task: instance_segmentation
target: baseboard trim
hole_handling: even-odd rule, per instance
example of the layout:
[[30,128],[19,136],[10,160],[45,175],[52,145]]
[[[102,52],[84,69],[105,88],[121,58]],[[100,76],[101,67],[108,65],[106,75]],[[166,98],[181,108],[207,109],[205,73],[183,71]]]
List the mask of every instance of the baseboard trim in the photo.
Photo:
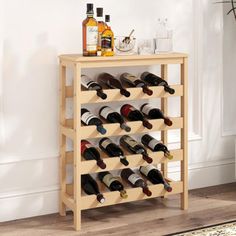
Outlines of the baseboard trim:
[[[18,219],[54,213],[58,212],[58,207],[59,185],[50,186],[33,189],[29,189],[11,192],[3,193],[0,196],[0,203],[1,207],[0,216],[0,222],[8,221]],[[212,161],[204,163],[199,163],[193,164],[189,166],[189,189],[192,189],[222,184],[235,182],[235,161],[233,157],[229,159],[216,161]],[[179,168],[177,171],[177,166],[173,167],[170,167],[169,173],[169,177],[178,180],[180,175]]]

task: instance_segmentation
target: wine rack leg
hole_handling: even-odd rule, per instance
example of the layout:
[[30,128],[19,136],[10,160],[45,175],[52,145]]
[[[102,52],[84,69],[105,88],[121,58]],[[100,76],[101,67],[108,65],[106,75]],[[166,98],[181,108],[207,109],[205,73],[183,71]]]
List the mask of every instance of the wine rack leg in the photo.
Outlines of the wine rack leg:
[[188,87],[187,83],[188,69],[188,59],[184,57],[184,62],[181,66],[181,83],[184,87],[184,94],[181,98],[181,115],[183,118],[183,127],[181,130],[181,147],[183,150],[183,159],[181,162],[181,179],[183,182],[183,192],[181,195],[181,208],[184,210],[188,209],[188,122],[187,124],[188,117],[187,119],[188,111],[188,101],[187,103],[188,95]]
[[[65,194],[66,190],[66,165],[65,161],[66,143],[66,137],[60,131],[60,161],[59,159],[60,165],[60,183],[61,187],[59,201],[59,212],[61,216],[65,216],[66,214],[66,207],[63,201],[63,195]],[[60,62],[60,72],[59,70],[60,78],[60,130],[62,125],[65,125],[65,112],[66,100],[65,96],[66,76],[66,68]]]
[[81,205],[80,207],[81,201],[81,170],[80,172],[81,165],[80,146],[81,142],[80,133],[81,127],[80,118],[81,106],[80,102],[81,90],[80,82],[81,72],[81,68],[79,63],[78,63],[74,65],[74,116],[74,121],[73,119],[74,125],[75,134],[74,139],[74,163],[73,161],[74,167],[74,182],[73,180],[74,188],[74,199],[75,203],[74,214],[74,225],[76,230],[80,230],[81,228]]
[[[164,113],[166,116],[168,113],[168,102],[167,98],[161,98],[161,109]],[[161,66],[161,77],[165,80],[167,81],[168,77],[168,68],[166,64],[162,65]],[[164,144],[167,145],[168,140],[167,134],[168,136],[168,132],[165,130],[166,131],[161,131],[161,139]],[[165,162],[161,164],[161,168],[164,178],[168,177],[167,176],[167,161],[165,161]]]

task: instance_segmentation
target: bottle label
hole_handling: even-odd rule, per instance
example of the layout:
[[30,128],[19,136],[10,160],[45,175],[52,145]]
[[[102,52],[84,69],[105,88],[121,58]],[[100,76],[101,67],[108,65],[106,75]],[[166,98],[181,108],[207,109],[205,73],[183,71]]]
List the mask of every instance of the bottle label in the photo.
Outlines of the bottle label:
[[81,153],[83,154],[86,149],[93,147],[92,144],[87,141],[82,141],[81,144]]
[[90,112],[85,112],[81,117],[81,119],[84,123],[88,125],[90,120],[94,118],[98,118]]
[[97,50],[98,34],[98,27],[96,26],[86,26],[87,30],[86,34],[87,38],[86,45],[87,51],[95,51]]
[[103,177],[103,181],[107,187],[111,187],[110,186],[112,182],[117,180],[118,179],[114,177],[110,174],[108,174]]
[[108,36],[102,36],[101,39],[101,45],[102,49],[105,49],[105,51],[112,51],[112,37]]
[[112,143],[110,139],[105,139],[101,144],[101,145],[105,150],[107,146]]
[[146,176],[148,176],[148,174],[151,170],[156,169],[155,166],[151,165],[146,165],[148,166],[142,166],[140,169],[141,173],[142,173]]
[[153,108],[151,105],[147,104],[143,106],[141,111],[145,114],[148,115],[149,113]]
[[110,107],[104,107],[100,113],[100,114],[103,118],[107,119],[108,115],[114,112]]
[[153,150],[154,150],[156,145],[164,142],[160,141],[159,141],[155,139],[152,139],[148,144],[149,147]]
[[131,182],[134,186],[136,182],[137,181],[141,179],[141,177],[140,176],[134,173],[135,174],[131,174],[128,178],[129,182]]
[[134,84],[137,79],[138,78],[130,74],[125,74],[124,79],[127,81],[129,81],[133,83]]
[[135,140],[130,137],[126,137],[124,141],[130,146],[133,148],[138,144]]
[[88,76],[84,75],[82,75],[81,78],[81,83],[85,88],[89,89],[89,87],[93,84],[95,84],[96,86],[97,83],[89,78]]

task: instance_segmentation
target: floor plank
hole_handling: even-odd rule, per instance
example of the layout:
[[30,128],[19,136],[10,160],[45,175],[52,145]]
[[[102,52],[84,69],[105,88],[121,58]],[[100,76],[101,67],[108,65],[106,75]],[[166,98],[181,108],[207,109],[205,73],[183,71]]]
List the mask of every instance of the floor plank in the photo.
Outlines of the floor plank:
[[181,211],[179,207],[180,200],[178,195],[163,199],[159,198],[107,207],[97,209],[87,210],[82,212],[82,229],[80,233],[74,231],[72,223],[72,213],[68,213],[67,217],[61,217],[57,214],[50,215],[2,223],[0,223],[0,236],[55,236],[73,236],[77,235],[84,236],[121,236],[125,235],[146,236],[154,236],[163,235],[205,226],[233,220],[236,220],[236,183],[223,185],[200,189],[190,191],[189,198],[189,211]]

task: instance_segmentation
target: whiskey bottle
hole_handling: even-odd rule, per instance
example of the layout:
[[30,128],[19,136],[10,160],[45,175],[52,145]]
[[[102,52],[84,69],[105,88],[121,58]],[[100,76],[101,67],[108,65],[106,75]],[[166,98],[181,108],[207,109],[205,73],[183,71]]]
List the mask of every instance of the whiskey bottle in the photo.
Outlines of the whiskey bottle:
[[101,37],[103,32],[106,28],[106,25],[104,21],[103,20],[103,8],[96,8],[97,15],[98,29],[98,38],[97,53],[98,56],[101,56]]
[[93,4],[89,4],[91,3],[87,4],[87,18],[83,21],[82,25],[83,31],[83,56],[97,56],[97,51],[98,33],[98,26],[97,22],[93,17],[94,12],[93,11]]
[[113,32],[108,24],[110,21],[110,15],[105,15],[105,20],[107,27],[103,32],[101,36],[101,48],[102,56],[114,56],[114,36]]

